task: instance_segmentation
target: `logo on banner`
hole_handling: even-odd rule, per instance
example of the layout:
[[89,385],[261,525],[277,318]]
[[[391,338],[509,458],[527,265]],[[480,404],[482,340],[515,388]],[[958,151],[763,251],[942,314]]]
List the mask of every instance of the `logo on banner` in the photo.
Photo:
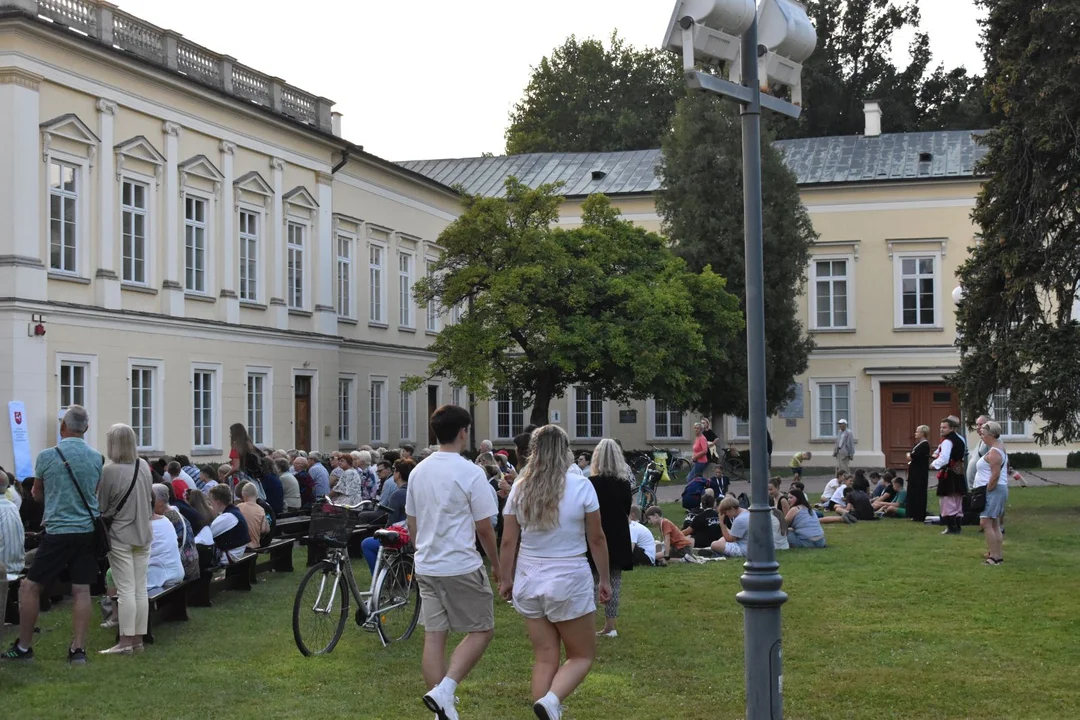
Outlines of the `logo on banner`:
[[21,425],[22,423],[22,413],[17,411],[15,413],[14,411],[14,416],[15,424],[17,425]]

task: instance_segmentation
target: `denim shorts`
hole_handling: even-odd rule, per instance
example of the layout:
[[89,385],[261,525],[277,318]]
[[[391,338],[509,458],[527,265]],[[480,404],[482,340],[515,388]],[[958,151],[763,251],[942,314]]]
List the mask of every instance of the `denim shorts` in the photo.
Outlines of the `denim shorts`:
[[986,506],[980,514],[980,518],[996,519],[1001,517],[1005,511],[1005,507],[1008,496],[1008,487],[999,483],[994,490],[986,493]]
[[826,537],[823,535],[815,539],[803,539],[794,532],[789,532],[787,538],[791,548],[826,548]]

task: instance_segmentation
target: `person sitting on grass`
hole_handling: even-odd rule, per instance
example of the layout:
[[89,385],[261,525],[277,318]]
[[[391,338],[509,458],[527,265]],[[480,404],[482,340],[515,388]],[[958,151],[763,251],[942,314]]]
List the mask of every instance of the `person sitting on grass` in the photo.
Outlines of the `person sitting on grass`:
[[837,476],[829,480],[826,484],[821,496],[820,506],[826,510],[830,510],[829,504],[837,494],[839,491],[839,496],[842,500],[842,490],[846,483],[846,479],[847,473],[840,471]]
[[838,503],[830,502],[832,514],[827,514],[818,521],[822,524],[842,523],[853,524],[859,520],[854,513],[854,507],[849,504],[849,498],[854,489],[845,486],[840,489],[843,494],[843,499]]
[[629,525],[634,565],[652,567],[656,565],[656,541],[651,531],[640,522],[642,515],[641,507],[632,504],[629,516]]
[[790,506],[789,501],[781,491],[780,487],[782,479],[778,476],[770,478],[768,482],[769,506],[779,510],[785,515]]
[[854,476],[850,473],[841,472],[837,478],[840,484],[833,490],[828,500],[824,500],[824,509],[828,511],[836,510],[838,506],[846,505],[845,496],[848,489],[852,487]]
[[893,492],[889,499],[879,499],[873,503],[873,507],[875,514],[879,517],[887,515],[900,518],[906,517],[906,497],[907,493],[904,487],[904,479],[897,477],[892,479],[891,485]]
[[685,536],[692,538],[694,549],[710,549],[713,543],[721,538],[720,521],[719,514],[715,508],[717,500],[711,491],[706,491],[701,498],[701,509],[694,517],[690,525],[682,530]]
[[793,480],[801,480],[803,469],[803,462],[812,459],[812,452],[808,451],[796,452],[789,464],[789,466],[792,472]]
[[790,548],[826,548],[826,539],[817,514],[811,506],[802,489],[793,489],[790,493],[792,503],[786,515],[786,519],[789,529],[787,537]]
[[719,506],[720,517],[730,519],[731,523],[730,531],[724,523],[720,524],[722,537],[710,546],[713,552],[726,557],[745,557],[746,554],[750,515],[749,511],[740,505],[737,498],[729,495],[722,500]]
[[662,536],[663,559],[657,559],[657,565],[662,566],[666,565],[666,561],[672,559],[682,559],[693,554],[692,543],[671,521],[663,517],[663,511],[658,506],[651,506],[646,510],[645,515],[648,524],[659,528]]
[[874,471],[869,474],[869,479],[872,485],[871,499],[875,500],[881,497],[882,493],[887,491],[891,491],[891,485],[890,480],[884,477],[881,473]]

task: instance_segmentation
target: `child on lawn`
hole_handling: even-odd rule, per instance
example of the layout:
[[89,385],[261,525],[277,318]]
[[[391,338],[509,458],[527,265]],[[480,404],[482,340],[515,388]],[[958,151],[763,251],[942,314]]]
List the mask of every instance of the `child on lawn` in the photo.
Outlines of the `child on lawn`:
[[793,480],[801,480],[803,464],[804,461],[812,459],[812,452],[808,451],[803,451],[795,454],[790,462],[789,466],[792,472]]
[[[663,511],[658,506],[651,506],[645,512],[647,523],[652,526],[658,527],[663,538],[662,544],[663,558],[657,558],[657,565],[664,566],[669,559],[682,559],[693,555],[692,542],[669,520],[663,517]],[[658,542],[658,551],[662,543]]]

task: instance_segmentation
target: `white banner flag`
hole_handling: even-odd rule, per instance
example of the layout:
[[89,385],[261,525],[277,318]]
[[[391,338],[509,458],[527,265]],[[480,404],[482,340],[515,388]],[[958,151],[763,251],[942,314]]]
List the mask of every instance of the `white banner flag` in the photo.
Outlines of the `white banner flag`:
[[24,402],[12,400],[9,404],[9,417],[12,441],[14,465],[14,473],[20,482],[26,478],[33,477],[34,471]]

